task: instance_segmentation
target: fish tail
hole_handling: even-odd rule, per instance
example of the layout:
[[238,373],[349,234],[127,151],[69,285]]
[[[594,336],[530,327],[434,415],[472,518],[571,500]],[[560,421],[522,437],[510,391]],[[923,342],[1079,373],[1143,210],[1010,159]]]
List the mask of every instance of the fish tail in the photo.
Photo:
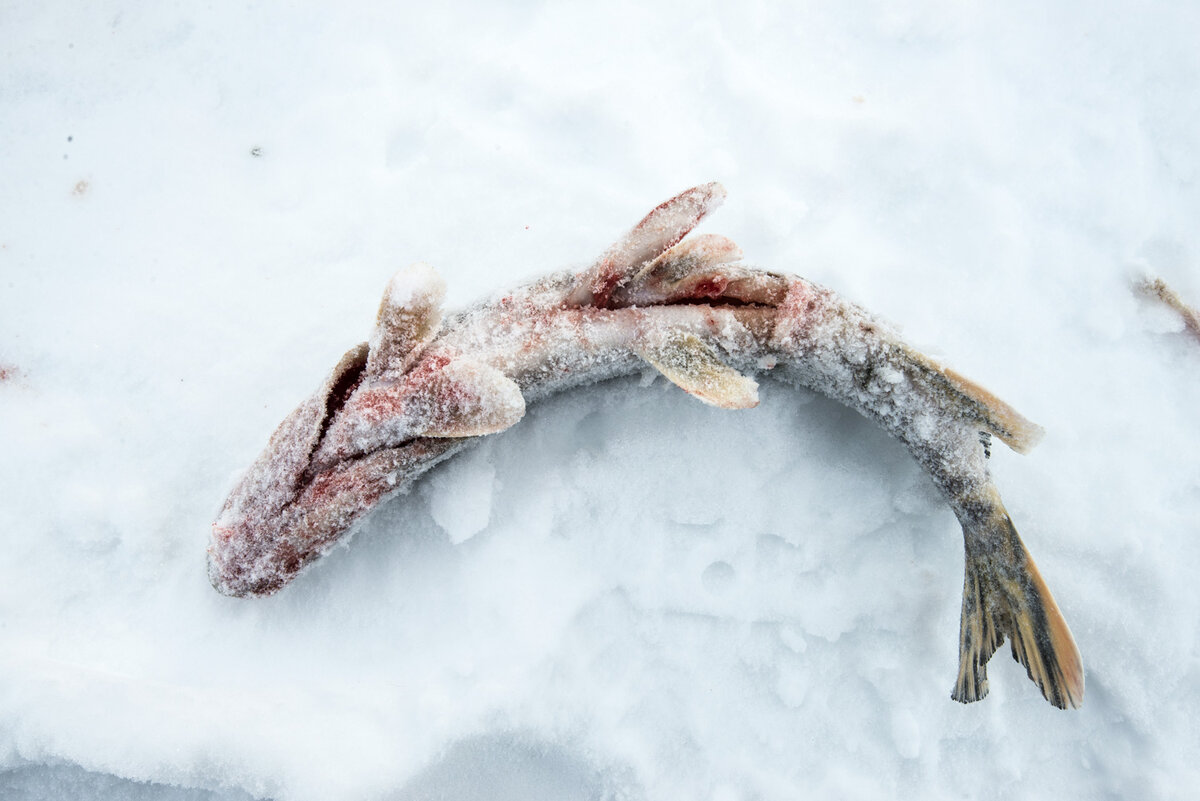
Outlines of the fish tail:
[[987,694],[986,663],[1007,637],[1015,660],[1025,667],[1028,675],[1049,702],[1059,708],[1079,708],[1084,695],[1084,676],[1080,655],[1063,616],[993,489],[988,503],[967,505],[961,514],[967,551],[960,635],[960,667],[952,699],[965,703],[979,700]]

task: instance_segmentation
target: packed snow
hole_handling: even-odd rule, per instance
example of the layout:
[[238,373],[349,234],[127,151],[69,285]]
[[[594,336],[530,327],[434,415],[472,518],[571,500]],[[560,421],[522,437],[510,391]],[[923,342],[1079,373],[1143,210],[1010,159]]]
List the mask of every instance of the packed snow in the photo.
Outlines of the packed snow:
[[[0,5],[0,499],[0,791],[4,799],[427,799],[1188,798],[1200,780],[1200,584],[1200,345],[1174,311],[1132,291],[1139,276],[1157,276],[1200,305],[1199,8],[1178,4],[690,4],[134,5],[105,0],[64,11],[49,3]],[[1012,517],[1070,623],[1088,675],[1082,710],[1054,710],[1002,648],[990,664],[990,696],[966,707],[949,699],[956,672],[963,561],[961,529],[935,489],[901,445],[851,409],[764,379],[757,409],[730,412],[702,405],[662,379],[623,379],[531,404],[521,423],[445,463],[369,517],[351,541],[273,597],[237,600],[215,593],[204,570],[209,527],[227,493],[285,415],[317,388],[343,352],[369,336],[381,294],[398,267],[423,260],[444,278],[451,310],[555,269],[586,266],[656,203],[705,180],[722,180],[730,199],[701,229],[730,236],[755,265],[805,275],[895,323],[907,338],[1045,426],[1047,438],[1026,457],[993,443],[991,466]]]

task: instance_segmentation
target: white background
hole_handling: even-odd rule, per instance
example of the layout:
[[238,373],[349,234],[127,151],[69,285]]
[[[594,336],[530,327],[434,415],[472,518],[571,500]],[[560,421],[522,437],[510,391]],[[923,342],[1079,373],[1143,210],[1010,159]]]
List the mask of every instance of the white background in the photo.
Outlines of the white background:
[[[0,786],[12,798],[546,799],[1049,798],[1189,797],[1200,777],[1198,622],[1200,615],[1200,347],[1172,313],[1134,296],[1130,277],[1152,271],[1200,303],[1200,14],[1188,3],[685,4],[29,3],[2,0],[0,15]],[[992,662],[990,697],[969,707],[953,703],[963,548],[955,519],[903,449],[852,411],[768,382],[759,409],[734,414],[701,406],[664,382],[621,381],[554,399],[380,509],[351,542],[269,600],[229,600],[209,588],[203,567],[208,525],[235,477],[350,344],[366,339],[382,289],[395,268],[423,259],[446,277],[451,307],[562,266],[583,266],[664,197],[714,178],[730,198],[703,230],[732,236],[756,265],[803,274],[901,325],[910,341],[979,381],[1048,429],[1045,443],[1025,458],[995,446],[992,466],[1014,519],[1071,624],[1088,672],[1084,708],[1053,710],[1003,649]]]

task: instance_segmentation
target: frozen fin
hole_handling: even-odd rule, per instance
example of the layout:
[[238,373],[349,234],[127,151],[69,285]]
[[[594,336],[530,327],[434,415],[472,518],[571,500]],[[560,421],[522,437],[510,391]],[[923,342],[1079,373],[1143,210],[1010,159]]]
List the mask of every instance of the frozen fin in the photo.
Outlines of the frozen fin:
[[928,382],[932,389],[942,395],[942,399],[958,409],[962,415],[982,426],[990,433],[996,436],[1017,453],[1026,454],[1039,443],[1044,435],[1044,429],[1026,418],[986,389],[949,368],[939,365],[927,357],[911,349],[905,348],[905,353],[910,363]]
[[726,192],[719,183],[713,182],[689,189],[664,202],[651,211],[627,234],[611,246],[594,265],[580,276],[577,284],[567,297],[567,305],[606,307],[615,287],[649,262],[679,242],[706,216],[723,202]]
[[633,278],[634,283],[654,281],[671,285],[676,284],[699,270],[734,262],[742,259],[742,250],[730,238],[716,234],[703,234],[682,241],[660,255],[640,270]]
[[368,375],[378,375],[386,371],[403,373],[413,366],[423,350],[436,335],[441,325],[441,307],[445,294],[445,283],[431,267],[423,263],[416,263],[396,273],[387,286],[378,313],[376,326],[370,338],[367,371]]
[[748,271],[729,264],[741,258],[741,250],[733,241],[723,236],[707,234],[688,238],[666,251],[644,266],[634,276],[617,287],[612,294],[612,306],[645,306],[691,299],[701,300],[723,296],[732,281],[742,278]]
[[470,359],[460,358],[451,361],[433,375],[414,401],[421,409],[423,419],[417,430],[422,437],[470,437],[500,432],[518,422],[525,414],[525,402],[517,384],[496,368]]
[[499,370],[467,358],[432,352],[403,375],[370,377],[355,391],[329,425],[312,459],[312,467],[318,471],[328,469],[340,461],[378,450],[395,447],[418,437],[470,437],[502,431],[523,418],[525,406],[519,387]]
[[723,408],[737,409],[750,408],[758,405],[757,383],[722,362],[716,352],[693,334],[675,334],[668,337],[662,344],[646,346],[638,349],[639,355],[663,374],[672,383],[706,403]]
[[786,277],[744,267],[736,263],[742,258],[742,251],[730,238],[714,234],[703,234],[687,238],[647,264],[627,282],[617,287],[613,294],[613,306],[644,306],[693,300],[698,301],[719,298],[751,304],[778,306],[787,292],[788,281]]
[[1065,620],[1003,507],[996,501],[978,522],[963,522],[967,548],[963,604],[960,626],[960,670],[952,698],[963,703],[979,700],[988,693],[986,663],[1007,636],[1014,659],[1025,667],[1028,675],[1051,704],[1062,709],[1080,707],[1084,693],[1084,675],[1080,656]]

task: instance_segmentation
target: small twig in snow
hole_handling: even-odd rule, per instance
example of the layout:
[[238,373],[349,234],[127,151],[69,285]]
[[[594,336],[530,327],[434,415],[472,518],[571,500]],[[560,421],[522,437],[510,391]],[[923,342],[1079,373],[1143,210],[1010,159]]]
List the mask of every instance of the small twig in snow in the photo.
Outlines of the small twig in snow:
[[1156,298],[1177,312],[1193,335],[1200,339],[1200,314],[1194,309],[1186,304],[1175,290],[1173,290],[1162,278],[1146,278],[1139,281],[1136,286],[1137,290],[1147,296]]

